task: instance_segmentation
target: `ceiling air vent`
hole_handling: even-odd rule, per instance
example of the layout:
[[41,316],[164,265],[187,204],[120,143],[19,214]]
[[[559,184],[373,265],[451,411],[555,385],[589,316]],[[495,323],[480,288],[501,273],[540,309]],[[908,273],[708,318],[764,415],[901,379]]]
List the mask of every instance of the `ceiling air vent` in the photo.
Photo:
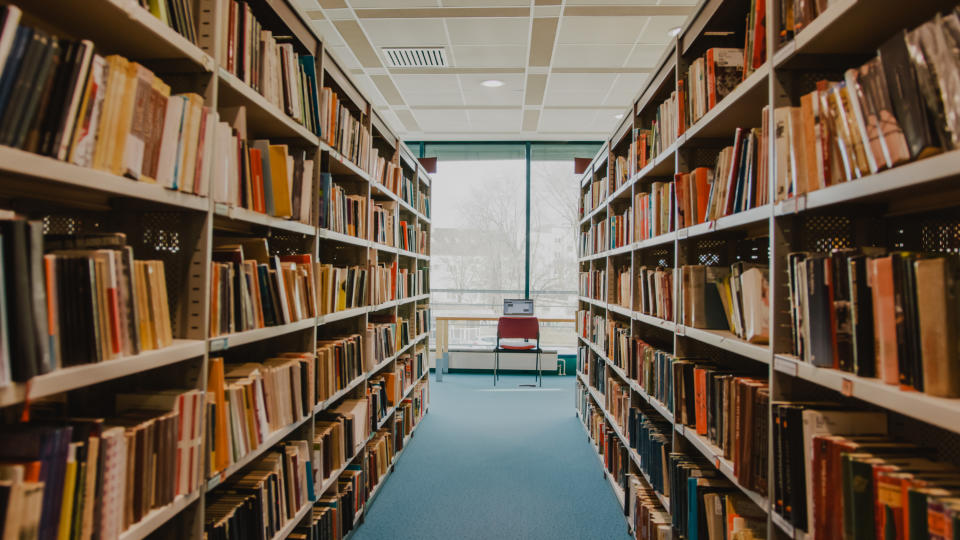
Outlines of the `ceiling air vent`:
[[447,67],[447,61],[444,47],[411,47],[409,48],[383,48],[384,55],[389,67],[404,68],[434,68]]

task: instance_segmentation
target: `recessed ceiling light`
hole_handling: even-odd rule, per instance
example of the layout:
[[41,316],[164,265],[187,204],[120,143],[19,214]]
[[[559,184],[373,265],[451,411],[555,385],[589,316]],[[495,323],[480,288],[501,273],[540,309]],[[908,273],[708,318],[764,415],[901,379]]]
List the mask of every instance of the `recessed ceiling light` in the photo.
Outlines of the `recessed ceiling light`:
[[622,113],[615,115],[615,119],[617,119],[618,120],[623,118],[624,116],[624,114]]
[[481,81],[481,85],[490,88],[496,88],[500,87],[504,85],[504,81],[493,79],[488,80]]
[[683,29],[679,26],[669,29],[667,32],[669,36],[674,37],[678,35],[682,30]]

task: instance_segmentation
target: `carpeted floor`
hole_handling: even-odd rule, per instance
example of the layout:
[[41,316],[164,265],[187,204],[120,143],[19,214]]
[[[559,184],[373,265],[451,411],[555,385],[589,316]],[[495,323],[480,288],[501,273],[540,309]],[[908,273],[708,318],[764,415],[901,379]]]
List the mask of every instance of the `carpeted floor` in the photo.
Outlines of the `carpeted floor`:
[[503,376],[494,391],[491,375],[447,374],[439,384],[431,373],[431,401],[429,411],[369,509],[364,523],[354,532],[353,540],[448,539],[629,539],[621,509],[574,411],[575,377],[544,377],[543,390],[519,389],[517,385],[532,382],[533,376]]

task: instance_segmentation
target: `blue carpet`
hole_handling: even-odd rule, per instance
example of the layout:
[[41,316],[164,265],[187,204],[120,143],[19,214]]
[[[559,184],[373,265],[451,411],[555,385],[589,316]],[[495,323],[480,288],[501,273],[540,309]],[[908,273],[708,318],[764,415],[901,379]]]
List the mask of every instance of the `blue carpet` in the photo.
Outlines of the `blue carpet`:
[[575,414],[574,401],[575,377],[543,377],[544,390],[518,390],[518,385],[532,382],[533,376],[504,376],[495,388],[512,391],[492,391],[492,375],[448,374],[440,384],[430,374],[431,401],[429,411],[372,504],[364,522],[353,534],[352,540],[409,539],[628,539],[627,527],[618,502],[602,472],[602,467]]

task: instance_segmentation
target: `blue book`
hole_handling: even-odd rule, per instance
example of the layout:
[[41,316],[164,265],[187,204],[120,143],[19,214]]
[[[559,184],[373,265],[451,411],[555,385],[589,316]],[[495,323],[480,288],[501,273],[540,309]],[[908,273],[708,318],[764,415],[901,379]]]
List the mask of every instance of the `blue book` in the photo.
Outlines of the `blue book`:
[[319,194],[320,200],[320,219],[319,223],[321,228],[331,228],[331,221],[330,216],[331,208],[332,186],[332,174],[325,172],[321,173]]
[[299,57],[299,61],[302,68],[307,79],[307,96],[310,101],[309,105],[304,112],[310,114],[314,133],[318,136],[322,136],[319,115],[319,104],[315,60],[313,56],[308,55]]
[[0,75],[0,115],[1,117],[10,98],[28,43],[32,40],[33,29],[21,25],[18,29],[5,66],[2,75]]

